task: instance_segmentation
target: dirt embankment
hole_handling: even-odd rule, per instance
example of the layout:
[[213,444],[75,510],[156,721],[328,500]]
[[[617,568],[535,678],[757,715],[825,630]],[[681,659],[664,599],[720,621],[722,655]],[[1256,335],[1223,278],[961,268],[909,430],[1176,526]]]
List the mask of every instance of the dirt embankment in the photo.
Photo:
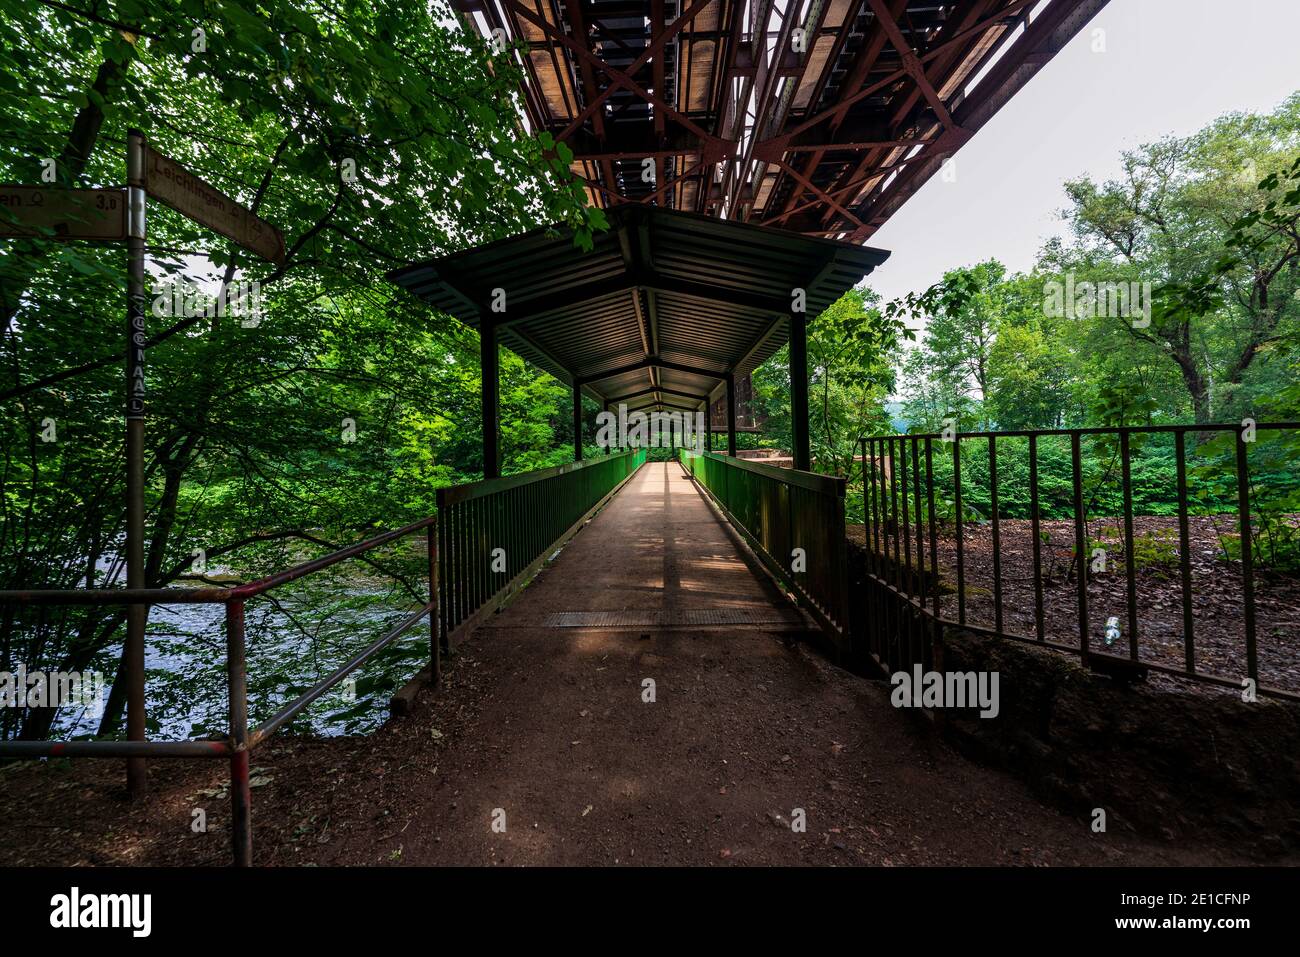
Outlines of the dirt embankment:
[[[998,639],[947,628],[941,645],[944,671],[998,672],[1001,702],[998,718],[989,720],[966,713],[944,713],[941,725],[944,738],[969,757],[1017,775],[1038,795],[1070,814],[1086,815],[1104,807],[1110,824],[1174,846],[1202,843],[1239,848],[1257,859],[1277,859],[1300,850],[1300,706],[1263,697],[1246,703],[1238,689],[1199,684],[1154,674],[1148,681],[1127,684],[1085,669],[1068,654],[1014,640]],[[986,599],[968,603],[968,620],[985,624],[980,615],[989,611]],[[1154,616],[1181,605],[1176,599],[1144,608],[1144,616]],[[863,552],[859,532],[851,565],[861,574]],[[1022,590],[1006,589],[1007,609],[1026,597]],[[1232,622],[1223,622],[1218,641],[1233,632]],[[1059,593],[1046,598],[1048,605],[1067,603]],[[1058,607],[1050,615],[1054,622],[1064,613]]]

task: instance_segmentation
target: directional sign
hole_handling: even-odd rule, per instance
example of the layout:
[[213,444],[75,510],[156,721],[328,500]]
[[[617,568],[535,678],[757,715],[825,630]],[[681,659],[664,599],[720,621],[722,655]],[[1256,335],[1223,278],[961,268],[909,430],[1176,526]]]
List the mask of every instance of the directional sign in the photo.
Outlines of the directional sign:
[[0,185],[0,237],[43,237],[66,240],[121,241],[127,236],[127,195],[123,189],[77,189]]
[[216,188],[205,182],[174,161],[155,151],[146,144],[144,148],[144,180],[147,193],[182,214],[210,228],[263,258],[276,263],[282,263],[286,255],[283,237],[279,230]]

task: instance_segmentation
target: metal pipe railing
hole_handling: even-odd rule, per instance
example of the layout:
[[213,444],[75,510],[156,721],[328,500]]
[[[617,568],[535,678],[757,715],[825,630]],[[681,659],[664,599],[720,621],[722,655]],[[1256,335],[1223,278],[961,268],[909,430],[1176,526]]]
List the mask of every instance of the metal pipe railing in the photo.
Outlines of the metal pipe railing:
[[[233,854],[237,866],[250,866],[252,859],[251,799],[249,784],[249,754],[335,685],[428,616],[430,620],[430,680],[436,687],[441,673],[441,657],[452,629],[502,590],[487,564],[493,548],[504,547],[508,579],[550,552],[562,534],[646,461],[644,448],[599,459],[437,490],[439,518],[425,518],[255,581],[231,587],[110,589],[1,590],[0,603],[24,606],[77,605],[133,606],[222,603],[226,608],[227,673],[229,689],[229,735],[226,741],[0,741],[0,757],[187,758],[228,758],[230,762]],[[252,730],[248,728],[245,616],[245,601],[423,530],[428,548],[429,601]]]
[[253,748],[271,736],[308,707],[323,694],[374,655],[388,646],[436,608],[436,602],[430,602],[391,628],[383,635],[318,682],[288,705],[254,729],[249,738],[249,746]]
[[[236,866],[252,865],[251,797],[249,783],[249,753],[339,682],[408,631],[426,615],[431,617],[430,670],[434,683],[440,675],[437,604],[435,517],[429,517],[252,582],[228,588],[165,589],[65,589],[0,591],[0,604],[33,605],[128,605],[221,603],[225,605],[227,669],[229,696],[229,738],[224,741],[0,741],[0,756],[30,759],[45,757],[136,758],[229,758],[230,765],[233,855]],[[250,732],[248,725],[245,614],[246,600],[427,528],[430,601],[395,626]]]
[[0,604],[96,605],[227,603],[232,600],[256,597],[274,588],[301,578],[372,550],[436,523],[436,517],[429,517],[343,548],[329,554],[257,580],[237,586],[182,589],[165,588],[119,589],[68,589],[0,590]]

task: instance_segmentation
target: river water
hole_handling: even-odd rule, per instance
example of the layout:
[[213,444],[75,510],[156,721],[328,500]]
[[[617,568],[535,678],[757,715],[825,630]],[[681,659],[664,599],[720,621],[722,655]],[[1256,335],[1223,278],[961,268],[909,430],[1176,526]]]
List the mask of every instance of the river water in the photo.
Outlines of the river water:
[[[250,726],[262,722],[419,607],[413,596],[385,578],[361,573],[354,569],[325,572],[248,602],[245,611]],[[146,651],[146,694],[149,739],[176,740],[228,732],[228,704],[223,605],[176,605],[151,608]],[[387,719],[390,695],[429,661],[429,623],[424,619],[316,701],[283,731],[320,736],[353,735],[371,732]],[[95,734],[99,721],[94,707],[61,712],[53,736],[65,739]],[[97,665],[110,681],[120,654],[120,645],[107,651]]]

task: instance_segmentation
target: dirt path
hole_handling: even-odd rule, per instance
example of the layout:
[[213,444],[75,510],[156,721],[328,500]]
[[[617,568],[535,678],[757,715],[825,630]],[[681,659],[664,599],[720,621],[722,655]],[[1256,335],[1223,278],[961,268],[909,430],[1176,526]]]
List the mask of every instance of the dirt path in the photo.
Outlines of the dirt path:
[[[924,723],[889,706],[888,687],[838,671],[791,638],[804,625],[746,562],[727,529],[675,465],[648,464],[511,606],[475,635],[454,659],[440,695],[423,694],[414,714],[365,739],[317,741],[278,740],[254,757],[265,783],[253,791],[257,863],[380,864],[1059,864],[1231,862],[1225,852],[1147,845],[1120,833],[1093,835],[1086,822],[1045,808],[1014,779],[969,763],[942,744]],[[143,809],[122,805],[117,765],[86,762],[23,769],[0,777],[0,820],[6,821],[0,863],[225,863],[229,858],[225,799],[202,790],[221,786],[224,768],[161,763],[152,770],[154,799]],[[196,805],[210,815],[207,834],[189,827]]]

